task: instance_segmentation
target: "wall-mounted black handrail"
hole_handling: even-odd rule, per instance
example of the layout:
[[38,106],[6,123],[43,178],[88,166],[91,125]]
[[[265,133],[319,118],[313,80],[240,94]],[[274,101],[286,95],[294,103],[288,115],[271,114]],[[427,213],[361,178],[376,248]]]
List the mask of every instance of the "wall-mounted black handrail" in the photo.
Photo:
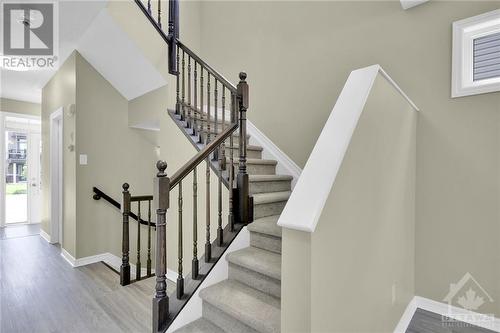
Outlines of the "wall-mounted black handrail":
[[[95,187],[93,187],[93,193],[94,191],[93,199],[96,200],[100,200],[101,198],[105,200],[112,205],[118,209],[121,210],[121,205],[120,203],[109,196],[102,191]],[[137,221],[138,221],[138,219],[137,215],[131,212],[130,212],[129,216],[133,219]],[[140,224],[147,226],[148,226],[148,221],[146,221],[142,219],[140,219]],[[156,228],[156,224],[152,222],[151,221],[150,225]]]

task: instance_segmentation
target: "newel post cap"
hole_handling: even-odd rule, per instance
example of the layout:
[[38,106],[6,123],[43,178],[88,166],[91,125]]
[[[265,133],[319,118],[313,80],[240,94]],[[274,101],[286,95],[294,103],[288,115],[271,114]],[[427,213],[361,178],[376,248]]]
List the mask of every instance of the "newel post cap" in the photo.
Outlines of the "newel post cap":
[[157,174],[157,177],[166,177],[167,175],[165,172],[165,171],[167,168],[167,162],[162,160],[158,160],[160,161],[157,161],[156,166],[159,171]]

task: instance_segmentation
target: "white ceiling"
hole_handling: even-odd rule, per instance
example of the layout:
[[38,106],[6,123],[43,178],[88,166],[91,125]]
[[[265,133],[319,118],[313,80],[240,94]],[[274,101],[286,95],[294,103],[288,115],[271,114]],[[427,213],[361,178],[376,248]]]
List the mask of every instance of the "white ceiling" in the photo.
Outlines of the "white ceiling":
[[[80,38],[87,29],[93,20],[106,5],[107,0],[90,1],[58,0],[59,14],[59,63],[62,64],[72,52]],[[40,70],[18,71],[7,70],[0,68],[0,82],[1,80],[0,93],[1,97],[33,102],[41,103],[41,89],[49,80],[54,74],[56,70]]]
[[[166,84],[164,78],[149,62],[143,55],[137,45],[130,40],[129,36],[118,27],[107,12],[106,7],[107,0],[84,1],[78,0],[59,0],[59,64],[63,64],[66,59],[74,50],[78,50],[95,69],[105,78],[128,100],[132,99]],[[55,70],[40,70],[16,71],[0,69],[0,97],[32,102],[41,103],[41,90],[55,73]]]

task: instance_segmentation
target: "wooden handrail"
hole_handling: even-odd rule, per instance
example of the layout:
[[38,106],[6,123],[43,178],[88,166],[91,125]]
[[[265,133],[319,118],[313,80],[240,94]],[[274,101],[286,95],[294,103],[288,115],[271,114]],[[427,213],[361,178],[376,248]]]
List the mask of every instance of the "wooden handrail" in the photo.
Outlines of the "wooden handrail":
[[[93,199],[95,200],[99,200],[102,198],[113,206],[120,210],[121,210],[121,204],[112,198],[96,187],[93,187],[93,193],[94,191]],[[137,215],[131,212],[130,217],[135,220],[138,221],[138,219]],[[140,219],[140,224],[148,226],[148,221],[143,221],[145,220]],[[151,221],[150,225],[156,228],[156,224],[152,222]],[[151,201],[153,197],[154,196],[143,196],[146,197],[151,197]],[[148,199],[144,200],[139,200],[142,201],[147,201]],[[131,200],[134,201],[138,201],[136,200]],[[130,198],[133,199],[134,197]]]
[[238,124],[235,123],[228,127],[212,141],[207,145],[192,158],[186,163],[173,175],[170,180],[170,191],[198,165],[202,162],[213,152],[238,128]]

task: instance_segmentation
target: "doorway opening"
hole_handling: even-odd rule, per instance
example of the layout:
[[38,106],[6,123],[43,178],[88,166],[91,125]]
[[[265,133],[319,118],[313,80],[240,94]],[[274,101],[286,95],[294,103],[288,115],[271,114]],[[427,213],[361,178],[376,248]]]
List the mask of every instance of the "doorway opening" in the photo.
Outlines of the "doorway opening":
[[41,192],[40,188],[41,184],[40,166],[41,162],[41,122],[39,117],[24,116],[7,113],[2,113],[0,120],[2,140],[1,153],[3,160],[1,168],[2,177],[0,194],[1,208],[1,226],[9,226],[21,224],[35,224],[41,222]]

